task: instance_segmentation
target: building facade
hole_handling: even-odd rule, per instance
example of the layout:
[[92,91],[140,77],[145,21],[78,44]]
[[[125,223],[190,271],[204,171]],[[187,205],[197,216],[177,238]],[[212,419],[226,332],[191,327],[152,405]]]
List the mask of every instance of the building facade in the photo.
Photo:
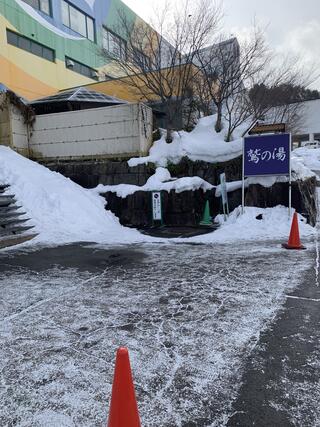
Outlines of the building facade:
[[298,125],[298,129],[293,136],[293,142],[296,142],[300,144],[303,142],[308,142],[312,144],[320,142],[320,99],[315,99],[313,100],[305,101],[301,109],[301,117],[300,121]]
[[116,77],[111,64],[107,64],[102,54],[102,47],[115,55],[124,55],[126,41],[109,29],[115,27],[120,11],[126,15],[127,19],[133,23],[141,19],[120,0],[0,0],[0,82],[28,100],[32,100],[55,93],[60,90],[71,87],[90,84],[110,77]]

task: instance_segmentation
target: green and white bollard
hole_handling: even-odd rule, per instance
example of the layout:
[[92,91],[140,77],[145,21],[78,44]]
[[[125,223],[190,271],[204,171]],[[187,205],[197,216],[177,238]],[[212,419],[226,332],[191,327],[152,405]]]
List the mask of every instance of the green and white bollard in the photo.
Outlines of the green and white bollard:
[[211,217],[210,214],[209,201],[207,200],[206,202],[204,211],[202,219],[200,222],[200,225],[212,225]]

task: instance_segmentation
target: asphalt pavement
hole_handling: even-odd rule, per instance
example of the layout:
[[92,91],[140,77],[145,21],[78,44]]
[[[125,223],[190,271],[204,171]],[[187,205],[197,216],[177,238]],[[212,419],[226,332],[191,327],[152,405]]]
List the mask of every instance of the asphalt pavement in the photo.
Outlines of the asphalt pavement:
[[292,292],[288,293],[285,303],[268,329],[262,333],[256,347],[252,352],[246,365],[242,380],[242,384],[237,398],[233,405],[233,414],[228,421],[227,426],[269,426],[289,427],[296,426],[320,426],[320,420],[320,295],[319,283],[314,266],[303,275],[301,285]]
[[1,376],[0,399],[0,426],[54,426],[106,426],[116,349],[123,344],[129,349],[142,425],[147,427],[264,426],[320,426],[320,412],[318,406],[320,395],[319,378],[320,356],[319,342],[320,302],[317,242],[307,242],[307,251],[287,251],[280,248],[280,241],[229,245],[152,244],[111,247],[86,244],[69,245],[53,248],[11,249],[0,253],[0,364]]

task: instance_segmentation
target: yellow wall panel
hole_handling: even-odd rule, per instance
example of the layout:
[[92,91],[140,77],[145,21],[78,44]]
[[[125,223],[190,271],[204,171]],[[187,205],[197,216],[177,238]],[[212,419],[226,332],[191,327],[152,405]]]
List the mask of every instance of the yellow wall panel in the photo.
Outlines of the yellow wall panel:
[[2,16],[0,16],[0,81],[14,91],[30,100],[46,96],[68,87],[70,87],[92,83],[92,79],[90,79],[66,68],[64,61],[58,60],[54,62],[49,61],[38,56],[13,46],[7,44],[6,37],[6,28],[17,30]]
[[0,79],[2,83],[3,83],[16,93],[30,100],[34,99],[51,94],[56,93],[56,88],[50,86],[36,79],[32,76],[28,74],[14,64],[9,62],[6,58],[0,56]]

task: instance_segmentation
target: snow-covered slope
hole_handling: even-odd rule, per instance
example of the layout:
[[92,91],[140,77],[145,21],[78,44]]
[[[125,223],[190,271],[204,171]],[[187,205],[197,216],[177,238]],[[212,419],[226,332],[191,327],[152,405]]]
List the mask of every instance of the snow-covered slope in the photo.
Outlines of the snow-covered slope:
[[142,237],[137,231],[123,227],[115,216],[104,209],[105,201],[101,196],[83,188],[65,177],[21,156],[7,147],[0,146],[0,182],[11,184],[10,190],[15,194],[18,201],[31,219],[35,227],[35,231],[40,235],[36,238],[37,242],[50,243],[63,243],[79,241],[89,241],[105,243],[122,243],[146,240],[146,236]]

